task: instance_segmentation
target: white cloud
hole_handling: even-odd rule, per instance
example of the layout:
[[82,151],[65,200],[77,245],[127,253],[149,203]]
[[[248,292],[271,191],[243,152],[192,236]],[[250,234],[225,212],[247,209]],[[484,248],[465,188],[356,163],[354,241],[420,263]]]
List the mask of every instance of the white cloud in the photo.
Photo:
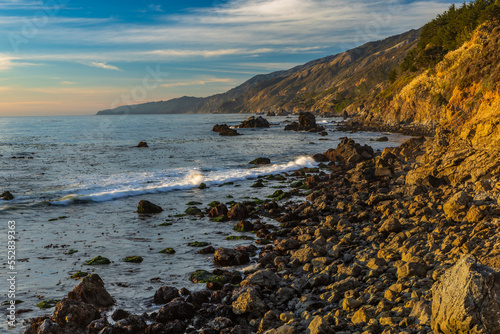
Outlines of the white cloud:
[[38,65],[36,64],[19,61],[22,58],[18,57],[15,57],[0,53],[0,71],[8,70],[19,66],[29,66]]
[[66,81],[61,81],[60,83],[64,85],[72,85],[76,84],[76,82]]
[[113,65],[110,65],[105,62],[103,62],[93,61],[89,63],[81,62],[84,64],[93,67],[100,68],[108,70],[122,71],[121,69]]
[[235,79],[227,78],[208,78],[210,79],[201,80],[197,80],[185,82],[178,82],[174,83],[162,84],[161,87],[168,88],[184,86],[207,85],[205,84],[216,83],[233,83]]

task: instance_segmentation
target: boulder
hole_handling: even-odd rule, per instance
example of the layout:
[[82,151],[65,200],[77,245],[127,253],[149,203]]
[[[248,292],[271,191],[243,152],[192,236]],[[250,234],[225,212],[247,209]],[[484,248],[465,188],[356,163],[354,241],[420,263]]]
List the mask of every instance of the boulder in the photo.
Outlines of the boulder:
[[242,220],[248,217],[248,211],[246,207],[246,206],[241,203],[237,203],[228,211],[227,215],[229,219],[234,220]]
[[153,213],[159,213],[163,211],[163,209],[159,206],[152,203],[146,200],[141,200],[138,205],[137,212],[140,213],[150,214]]
[[466,215],[468,211],[468,205],[472,199],[466,192],[460,191],[452,196],[443,206],[443,211],[447,217],[456,221],[461,221]]
[[232,266],[245,264],[250,261],[248,251],[240,249],[232,249],[224,248],[220,247],[215,250],[214,257],[214,263],[218,265],[225,266]]
[[57,303],[54,310],[53,319],[57,324],[63,327],[84,328],[88,325],[93,321],[100,318],[100,314],[98,310],[93,306],[87,303],[81,301],[68,298],[64,298]]
[[0,196],[3,200],[13,200],[14,198],[14,196],[8,191],[4,191]]
[[222,136],[235,136],[240,134],[234,129],[231,129],[228,125],[224,124],[218,125],[220,124],[216,124],[213,128],[212,130],[213,132],[217,132]]
[[92,305],[96,307],[105,307],[110,306],[114,304],[114,300],[106,290],[104,287],[104,283],[98,274],[92,274],[83,278],[81,283],[76,286],[72,291],[68,293],[68,298],[72,300],[81,301]]
[[320,132],[324,131],[324,127],[316,125],[316,119],[313,113],[309,112],[301,112],[299,115],[299,120],[298,118],[299,123],[295,122],[293,122],[285,126],[285,130],[299,131]]
[[258,117],[250,116],[247,120],[243,121],[238,127],[239,128],[269,128],[270,124],[267,120],[260,116]]
[[168,303],[163,306],[158,313],[157,317],[157,321],[164,323],[169,322],[176,320],[182,320],[191,319],[196,315],[196,310],[193,304],[184,301],[182,297],[178,297],[180,298],[175,299]]
[[232,309],[234,314],[238,315],[246,313],[264,313],[266,309],[266,305],[259,296],[254,288],[247,288],[241,291],[237,298],[232,304]]
[[317,162],[328,162],[330,161],[328,157],[324,154],[319,153],[315,154],[311,157]]
[[355,164],[367,160],[372,159],[374,155],[374,151],[370,146],[366,145],[362,146],[354,141],[353,139],[347,138],[343,138],[341,142],[338,145],[336,149],[329,149],[325,154],[330,161],[346,163],[353,163]]
[[270,269],[266,269],[264,270],[260,270],[246,277],[241,283],[242,286],[247,285],[256,285],[265,288],[275,289],[279,285],[280,281],[279,277]]
[[254,230],[254,224],[250,223],[252,222],[245,221],[241,221],[233,227],[233,230],[240,232],[250,232]]
[[260,157],[255,159],[250,162],[249,163],[249,164],[258,165],[266,165],[271,163],[271,160],[268,158],[267,158]]
[[169,286],[164,286],[160,288],[155,292],[154,299],[153,299],[155,304],[164,304],[168,303],[179,296],[179,292],[177,288]]
[[471,255],[465,255],[452,267],[447,270],[440,281],[435,283],[432,289],[432,312],[431,327],[435,333],[500,333],[500,272],[490,267],[482,265]]
[[213,218],[225,215],[228,213],[228,210],[225,204],[221,203],[214,207],[210,210],[208,215]]

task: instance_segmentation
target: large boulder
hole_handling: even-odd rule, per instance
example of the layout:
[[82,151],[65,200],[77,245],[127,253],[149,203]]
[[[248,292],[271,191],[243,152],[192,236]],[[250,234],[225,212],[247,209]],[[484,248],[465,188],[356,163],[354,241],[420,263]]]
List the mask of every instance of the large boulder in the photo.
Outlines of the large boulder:
[[213,132],[217,132],[222,136],[235,136],[240,134],[234,129],[231,129],[228,125],[224,124],[218,125],[220,124],[216,124],[213,128],[212,130]]
[[324,127],[316,125],[316,119],[313,113],[309,112],[301,112],[299,115],[298,124],[297,122],[293,122],[285,126],[285,130],[300,131],[319,132],[324,131]]
[[163,211],[163,209],[159,206],[152,203],[146,200],[141,200],[138,205],[137,212],[140,213],[150,214],[153,213],[159,213]]
[[227,215],[229,219],[236,220],[242,220],[247,218],[248,216],[248,211],[245,205],[241,203],[237,203],[228,211]]
[[241,123],[238,127],[239,128],[269,128],[270,124],[267,120],[260,116],[258,117],[251,116],[246,120]]
[[259,296],[257,292],[254,288],[248,288],[241,291],[234,302],[232,303],[232,307],[233,313],[238,315],[246,313],[264,313],[266,309],[266,305]]
[[64,298],[56,304],[54,311],[53,318],[54,322],[61,326],[68,328],[84,328],[88,325],[93,321],[100,318],[100,314],[98,310],[93,306],[87,303],[81,301],[73,300],[68,298]]
[[114,300],[106,290],[104,287],[104,283],[98,274],[92,274],[83,278],[81,283],[76,286],[72,291],[68,293],[68,298],[74,300],[81,301],[92,305],[98,308],[110,306],[114,304]]
[[330,161],[355,164],[367,160],[372,159],[374,155],[374,151],[370,146],[366,145],[361,145],[357,143],[352,139],[348,138],[343,138],[341,142],[338,145],[336,149],[329,149],[325,154]]
[[455,265],[446,271],[440,282],[435,283],[432,289],[433,300],[431,326],[435,333],[500,333],[500,272],[490,267],[481,264],[471,255],[465,255]]
[[228,210],[225,204],[221,203],[214,207],[210,210],[208,215],[213,218],[225,215],[228,213]]
[[162,307],[158,313],[157,318],[158,321],[163,323],[170,322],[176,320],[184,320],[193,318],[195,316],[196,310],[194,305],[183,300],[183,298],[179,297],[166,304]]
[[214,255],[214,263],[218,265],[225,266],[230,266],[246,264],[250,261],[248,251],[241,249],[231,249],[225,248],[219,247],[221,248],[216,249]]
[[157,290],[154,296],[154,303],[157,304],[164,304],[168,303],[179,296],[179,292],[177,288],[170,286],[163,286]]

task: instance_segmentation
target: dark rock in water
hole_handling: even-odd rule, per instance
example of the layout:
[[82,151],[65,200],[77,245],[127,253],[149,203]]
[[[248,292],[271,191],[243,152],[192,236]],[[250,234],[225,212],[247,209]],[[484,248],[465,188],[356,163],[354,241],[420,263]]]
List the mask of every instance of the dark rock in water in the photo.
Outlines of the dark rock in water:
[[141,200],[138,205],[137,213],[159,213],[163,211],[163,209],[159,206],[152,203],[146,200]]
[[202,190],[207,188],[207,185],[204,183],[199,183],[201,184],[197,187]]
[[316,119],[313,113],[309,112],[301,112],[298,119],[299,123],[295,122],[290,123],[289,125],[285,126],[285,130],[299,131],[320,132],[324,131],[324,127],[316,125]]
[[228,213],[228,210],[225,204],[221,203],[214,207],[210,210],[208,215],[213,218],[225,215]]
[[239,249],[230,249],[221,247],[221,248],[216,249],[214,256],[214,263],[218,265],[225,266],[232,266],[245,264],[250,261],[248,251]]
[[210,246],[206,247],[196,252],[198,254],[211,254],[215,253],[215,250],[213,246]]
[[195,315],[196,311],[194,305],[190,303],[184,301],[182,297],[173,300],[162,307],[158,313],[157,317],[157,321],[164,323],[169,322],[175,320],[181,320],[192,319]]
[[0,196],[3,200],[13,200],[14,198],[14,196],[8,191],[4,191],[6,192],[3,192]]
[[92,305],[96,307],[105,307],[110,306],[114,304],[114,300],[106,290],[103,282],[99,275],[95,274],[91,274],[83,278],[81,283],[75,287],[72,291],[68,293],[68,298],[74,300],[81,301]]
[[253,115],[246,120],[241,123],[238,127],[239,128],[266,128],[270,127],[270,124],[267,120],[260,116],[256,118]]
[[349,116],[348,112],[345,110],[344,110],[342,115],[343,119],[347,119]]
[[275,112],[271,111],[268,111],[266,115],[269,117],[273,117],[276,116]]
[[139,148],[147,148],[148,146],[147,142],[143,141],[142,141],[136,146]]
[[216,124],[213,128],[212,130],[213,132],[217,132],[222,136],[235,136],[240,134],[234,129],[231,129],[228,125],[224,124],[218,125],[220,124]]
[[447,270],[441,280],[435,283],[432,289],[432,312],[431,327],[435,333],[499,333],[500,295],[500,273],[494,269],[480,264],[472,255],[464,255],[454,266]]
[[326,136],[329,134],[327,133],[329,132],[324,131],[320,132],[320,135],[322,136]]
[[326,155],[319,153],[313,155],[313,159],[317,162],[328,162],[330,161]]
[[185,210],[185,214],[188,215],[196,216],[202,214],[202,211],[199,209],[195,207],[189,207]]
[[383,137],[377,138],[376,141],[379,142],[385,142],[389,141],[389,138],[385,136]]
[[236,220],[242,220],[248,217],[248,211],[246,207],[246,206],[241,203],[237,203],[229,210],[227,215],[229,219]]
[[366,145],[362,146],[354,141],[353,139],[347,138],[343,138],[341,142],[338,145],[336,149],[330,149],[324,154],[332,161],[341,162],[345,163],[354,164],[367,160],[372,159],[374,155],[374,151],[370,146]]
[[157,290],[154,296],[153,300],[155,304],[165,304],[180,296],[177,288],[170,286],[163,286]]
[[240,232],[251,232],[254,228],[254,224],[250,223],[252,222],[245,221],[241,221],[233,227],[233,230]]
[[299,123],[298,123],[294,121],[289,124],[285,126],[284,130],[289,131],[299,131]]
[[272,163],[270,162],[272,161],[268,158],[267,158],[260,157],[255,159],[253,161],[249,162],[249,164],[260,165],[264,165]]

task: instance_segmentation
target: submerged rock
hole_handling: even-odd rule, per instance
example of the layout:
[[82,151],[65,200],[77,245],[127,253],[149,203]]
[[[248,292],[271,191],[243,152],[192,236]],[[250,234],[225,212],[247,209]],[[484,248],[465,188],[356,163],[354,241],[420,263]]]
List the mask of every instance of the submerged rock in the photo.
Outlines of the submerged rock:
[[147,148],[148,146],[147,142],[143,141],[142,141],[136,146],[139,148]]
[[250,162],[249,163],[249,164],[258,165],[266,165],[271,163],[271,160],[268,158],[267,158],[260,157],[255,159]]
[[14,198],[14,196],[8,191],[4,191],[0,196],[3,200],[13,200]]

